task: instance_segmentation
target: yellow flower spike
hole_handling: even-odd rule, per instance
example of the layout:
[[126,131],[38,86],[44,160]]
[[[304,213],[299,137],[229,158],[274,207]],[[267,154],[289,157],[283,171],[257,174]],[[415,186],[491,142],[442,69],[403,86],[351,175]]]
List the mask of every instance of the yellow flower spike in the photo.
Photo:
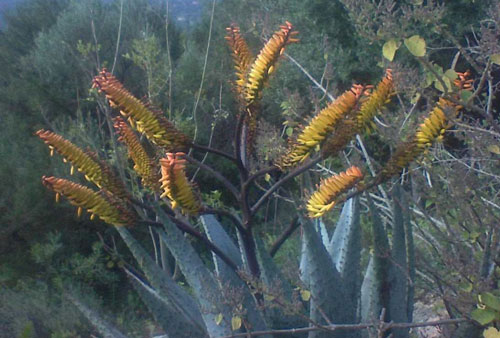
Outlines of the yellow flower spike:
[[274,70],[277,60],[284,52],[286,45],[300,41],[294,37],[299,33],[293,30],[292,24],[287,21],[284,25],[280,26],[280,30],[274,33],[260,52],[250,69],[245,84],[245,97],[247,105],[253,104],[261,95],[262,90],[269,77],[270,73]]
[[87,209],[92,214],[96,214],[105,222],[118,226],[133,225],[136,220],[136,214],[127,207],[124,202],[107,191],[103,190],[99,192],[94,191],[81,185],[64,179],[52,177],[48,177],[42,176],[42,183],[48,188],[56,192],[56,196],[60,194],[64,196],[69,200],[71,204],[78,207],[78,216],[80,216],[83,208]]
[[326,139],[327,135],[334,130],[335,126],[349,115],[356,107],[363,92],[359,86],[355,85],[317,114],[310,122],[299,134],[296,141],[292,145],[288,152],[277,164],[278,167],[290,167],[304,161],[317,146]]
[[186,160],[183,159],[184,153],[179,152],[177,153],[166,153],[166,158],[160,159],[162,177],[160,181],[162,184],[161,188],[165,191],[160,197],[166,197],[172,202],[172,208],[179,206],[184,214],[197,214],[201,207],[201,203],[198,197],[194,193],[191,185],[188,181],[184,170]]
[[322,181],[319,187],[311,196],[307,204],[306,208],[308,211],[308,216],[311,218],[315,218],[320,217],[335,206],[337,197],[351,188],[364,177],[359,167],[353,166],[346,170],[346,171]]
[[240,30],[238,26],[234,24],[226,28],[227,34],[225,37],[231,50],[237,78],[236,83],[236,87],[239,94],[243,95],[244,91],[246,78],[251,63],[254,58],[251,53],[246,42],[240,34]]
[[93,79],[93,86],[99,89],[99,91],[104,92],[111,106],[118,108],[123,116],[129,119],[133,119],[137,126],[137,130],[144,133],[150,141],[168,150],[181,150],[185,149],[189,146],[190,142],[188,137],[176,129],[172,123],[165,117],[163,113],[153,108],[134,97],[131,93],[127,91],[119,81],[110,73],[103,69],[98,76]]
[[103,187],[120,198],[125,199],[129,196],[121,180],[119,180],[110,167],[105,162],[98,160],[97,156],[92,152],[83,150],[61,136],[50,131],[41,129],[35,133],[49,146],[52,152],[54,149],[63,157],[63,161],[69,162],[85,175],[86,179],[96,184],[99,188]]
[[368,132],[373,128],[372,120],[381,109],[389,102],[391,97],[395,94],[392,73],[392,69],[387,69],[385,76],[379,83],[374,90],[362,104],[357,115],[357,129],[360,131],[364,130]]
[[125,121],[125,120],[120,117],[116,117],[114,120],[114,126],[119,136],[118,140],[124,143],[127,147],[129,156],[134,162],[134,169],[142,179],[142,184],[155,192],[160,192],[160,187],[159,178],[160,180],[159,170],[154,159],[150,157],[140,142],[138,137]]

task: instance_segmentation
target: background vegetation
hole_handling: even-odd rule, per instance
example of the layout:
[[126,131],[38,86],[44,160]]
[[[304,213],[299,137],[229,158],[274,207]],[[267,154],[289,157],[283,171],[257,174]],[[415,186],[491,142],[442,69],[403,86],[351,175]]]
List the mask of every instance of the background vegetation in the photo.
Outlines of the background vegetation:
[[[387,66],[394,69],[398,95],[387,113],[378,120],[378,133],[365,138],[366,151],[373,166],[379,169],[394,150],[390,147],[409,134],[441,93],[440,80],[446,70],[471,71],[476,93],[441,144],[429,151],[423,160],[407,169],[401,178],[410,201],[415,232],[417,275],[415,279],[417,304],[440,318],[469,317],[478,303],[477,294],[498,290],[500,242],[500,170],[499,61],[491,57],[500,54],[500,4],[496,1],[457,0],[453,1],[253,0],[200,2],[196,14],[183,21],[176,20],[189,7],[173,1],[25,0],[4,14],[5,25],[0,34],[0,211],[0,337],[86,337],[96,331],[59,292],[62,286],[70,284],[79,295],[129,336],[145,337],[160,331],[120,267],[132,261],[122,242],[115,241],[116,231],[100,222],[75,217],[75,210],[66,203],[54,204],[53,195],[40,184],[40,176],[50,172],[68,178],[67,167],[47,156],[46,147],[32,134],[40,128],[48,128],[116,163],[127,154],[112,152],[112,131],[104,118],[112,111],[91,86],[92,79],[103,66],[111,70],[137,97],[144,97],[163,109],[176,126],[202,144],[229,151],[228,133],[237,119],[237,105],[229,79],[233,78],[231,58],[224,39],[225,27],[236,22],[254,52],[287,19],[300,31],[301,42],[290,47],[264,94],[254,170],[271,163],[286,148],[286,135],[290,135],[329,99],[310,77],[335,98],[354,83],[377,83]],[[270,199],[259,218],[258,236],[270,245],[291,222],[286,192],[302,193],[300,182]],[[386,41],[399,41],[417,34],[427,42],[427,63],[421,63],[401,46],[391,63],[381,53]],[[298,284],[299,233],[294,234],[276,255],[275,261],[286,268],[287,278]],[[207,194],[202,197],[213,205],[231,208],[235,204],[220,185],[200,170],[195,179]],[[345,152],[350,155],[322,163],[313,175],[319,177],[343,167],[347,158],[363,159],[362,147],[353,141]],[[151,253],[154,248],[148,230],[138,232],[139,239]],[[235,178],[235,170],[221,162],[213,165],[228,178]],[[374,190],[377,205],[384,216],[384,192]],[[362,236],[365,252],[371,249],[366,221]],[[111,242],[123,256],[117,257],[104,247]],[[203,244],[195,244],[203,256],[210,257]],[[382,188],[390,191],[395,181]],[[338,211],[327,217],[338,219]]]

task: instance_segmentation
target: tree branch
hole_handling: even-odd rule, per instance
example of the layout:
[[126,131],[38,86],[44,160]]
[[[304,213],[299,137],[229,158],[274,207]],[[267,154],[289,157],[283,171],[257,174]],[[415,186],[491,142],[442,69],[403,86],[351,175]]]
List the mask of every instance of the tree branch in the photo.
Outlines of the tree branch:
[[285,241],[290,237],[299,226],[300,224],[298,221],[298,217],[296,216],[292,221],[285,231],[281,234],[279,238],[273,243],[269,252],[272,258],[280,248]]

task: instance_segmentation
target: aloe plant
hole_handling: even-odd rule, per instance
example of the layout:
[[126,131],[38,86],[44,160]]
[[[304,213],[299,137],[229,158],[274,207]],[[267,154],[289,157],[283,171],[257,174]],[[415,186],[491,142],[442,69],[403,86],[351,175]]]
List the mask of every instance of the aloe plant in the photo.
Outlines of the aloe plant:
[[[355,85],[327,106],[305,126],[301,126],[286,153],[270,167],[255,171],[250,168],[256,124],[260,111],[259,102],[264,88],[286,48],[297,41],[295,28],[287,21],[271,38],[255,59],[236,26],[229,27],[227,37],[237,72],[235,86],[240,110],[231,154],[194,143],[160,112],[132,96],[112,74],[104,70],[94,79],[94,85],[105,94],[111,106],[118,109],[124,118],[115,118],[115,126],[134,163],[134,168],[146,188],[141,201],[126,190],[127,183],[119,180],[111,167],[53,132],[41,131],[37,135],[99,187],[99,192],[63,179],[43,177],[44,184],[79,208],[79,213],[84,209],[113,225],[134,256],[138,270],[124,268],[136,290],[166,333],[172,337],[225,337],[236,333],[310,326],[314,328],[301,335],[311,337],[361,337],[359,330],[325,330],[328,324],[353,324],[378,320],[383,309],[386,321],[407,322],[412,320],[415,269],[412,232],[407,203],[398,186],[393,189],[391,237],[367,191],[390,179],[431,146],[451,124],[448,117],[442,113],[443,109],[455,111],[460,107],[442,99],[410,140],[398,146],[395,153],[373,179],[364,178],[363,169],[355,166],[322,181],[305,205],[306,214],[300,209],[296,212],[302,227],[300,269],[301,282],[286,280],[256,230],[261,219],[259,210],[276,191],[287,183],[343,149],[355,136],[371,128],[372,121],[394,94],[390,69],[376,87]],[[233,198],[232,209],[211,209],[204,204],[196,188],[188,179],[188,163],[206,171],[219,181]],[[187,285],[180,287],[169,273],[160,267],[127,227],[142,227],[149,225],[175,259]],[[209,166],[184,153],[187,149],[212,153],[233,164],[239,173],[239,186]],[[360,196],[364,191],[369,205],[372,245],[368,267],[362,269],[361,217]],[[188,235],[203,243],[212,255],[212,262],[208,261],[195,249]],[[144,149],[138,133],[145,135],[150,146],[164,156],[159,162]],[[253,190],[262,176],[272,185],[257,198]],[[336,225],[332,226],[326,213],[344,203]],[[408,337],[408,330],[400,329],[392,331],[393,337]],[[202,224],[203,232],[193,225]],[[271,337],[270,332],[260,336]]]

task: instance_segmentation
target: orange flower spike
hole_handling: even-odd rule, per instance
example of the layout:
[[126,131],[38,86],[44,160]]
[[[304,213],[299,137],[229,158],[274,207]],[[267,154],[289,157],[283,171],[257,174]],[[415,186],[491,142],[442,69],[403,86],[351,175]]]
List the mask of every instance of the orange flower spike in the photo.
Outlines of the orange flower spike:
[[292,43],[300,41],[294,37],[299,33],[293,30],[292,24],[286,21],[285,25],[281,25],[279,31],[275,32],[262,49],[251,67],[245,85],[245,97],[248,105],[250,105],[260,97],[262,89],[276,66],[277,59],[284,53],[286,46]]
[[184,214],[197,214],[201,207],[201,203],[193,191],[192,187],[188,181],[184,171],[186,160],[182,158],[185,154],[180,152],[177,153],[167,153],[166,158],[160,159],[162,177],[160,181],[162,184],[161,188],[165,191],[161,196],[161,198],[167,197],[171,202],[174,209],[179,206]]
[[368,94],[368,98],[362,103],[361,107],[357,116],[357,127],[360,131],[364,129],[364,130],[369,131],[372,124],[373,119],[376,115],[386,104],[390,102],[390,98],[395,94],[394,87],[393,78],[391,69],[387,69],[385,77],[378,84],[371,94]]
[[438,103],[429,114],[429,115],[419,127],[415,135],[415,141],[418,147],[422,149],[425,149],[429,147],[437,140],[441,140],[445,132],[450,126],[449,120],[443,110],[452,109],[455,115],[458,111],[459,107],[447,100],[440,98]]
[[97,192],[81,185],[64,179],[52,177],[48,177],[42,176],[42,183],[48,188],[56,192],[56,196],[62,195],[68,199],[70,203],[78,208],[77,215],[80,216],[83,208],[87,209],[90,213],[98,216],[105,222],[118,226],[133,225],[136,220],[136,214],[125,206],[122,201],[118,199],[108,192],[104,190]]
[[240,33],[240,28],[236,25],[232,25],[226,28],[227,34],[225,37],[232,52],[232,56],[235,67],[237,78],[236,84],[239,93],[243,94],[247,74],[251,63],[254,58],[251,53],[246,42],[243,38]]
[[138,131],[143,132],[150,141],[169,150],[174,150],[184,149],[191,143],[188,137],[176,129],[174,125],[166,118],[162,112],[153,109],[136,98],[128,91],[123,86],[112,74],[103,69],[98,76],[93,79],[93,86],[99,89],[100,92],[104,92],[109,102],[110,106],[120,109],[121,114],[127,118],[131,118],[136,126]]
[[[64,162],[68,161],[71,162],[72,166],[76,166],[78,170],[84,174],[86,179],[94,183],[97,187],[101,188],[103,187],[120,198],[124,199],[128,198],[128,194],[122,182],[116,176],[108,165],[104,162],[98,160],[96,155],[89,151],[83,151],[83,150],[61,136],[50,131],[42,129],[36,132],[36,135],[42,139],[49,147],[52,154],[54,149],[62,156]],[[74,172],[71,169],[71,174]]]
[[116,117],[114,120],[114,126],[119,136],[118,140],[124,143],[127,147],[129,156],[134,162],[134,169],[142,179],[143,185],[158,193],[160,190],[159,178],[160,179],[156,163],[148,154],[140,142],[137,136],[124,120],[120,117]]
[[358,167],[353,166],[346,170],[346,171],[322,181],[319,187],[311,196],[307,204],[306,208],[308,211],[308,216],[311,218],[315,218],[320,217],[335,206],[337,197],[351,188],[364,177],[361,171]]
[[465,73],[457,72],[458,78],[454,80],[454,85],[460,89],[469,91],[473,89],[472,85],[474,80],[470,79],[470,75],[471,75],[469,70],[468,69]]
[[327,134],[334,130],[335,126],[350,113],[355,109],[360,97],[363,93],[363,89],[355,84],[351,89],[347,91],[341,96],[331,103],[325,108],[321,110],[299,134],[296,141],[292,147],[278,166],[292,166],[303,161],[308,158],[312,150],[318,145],[325,140]]

